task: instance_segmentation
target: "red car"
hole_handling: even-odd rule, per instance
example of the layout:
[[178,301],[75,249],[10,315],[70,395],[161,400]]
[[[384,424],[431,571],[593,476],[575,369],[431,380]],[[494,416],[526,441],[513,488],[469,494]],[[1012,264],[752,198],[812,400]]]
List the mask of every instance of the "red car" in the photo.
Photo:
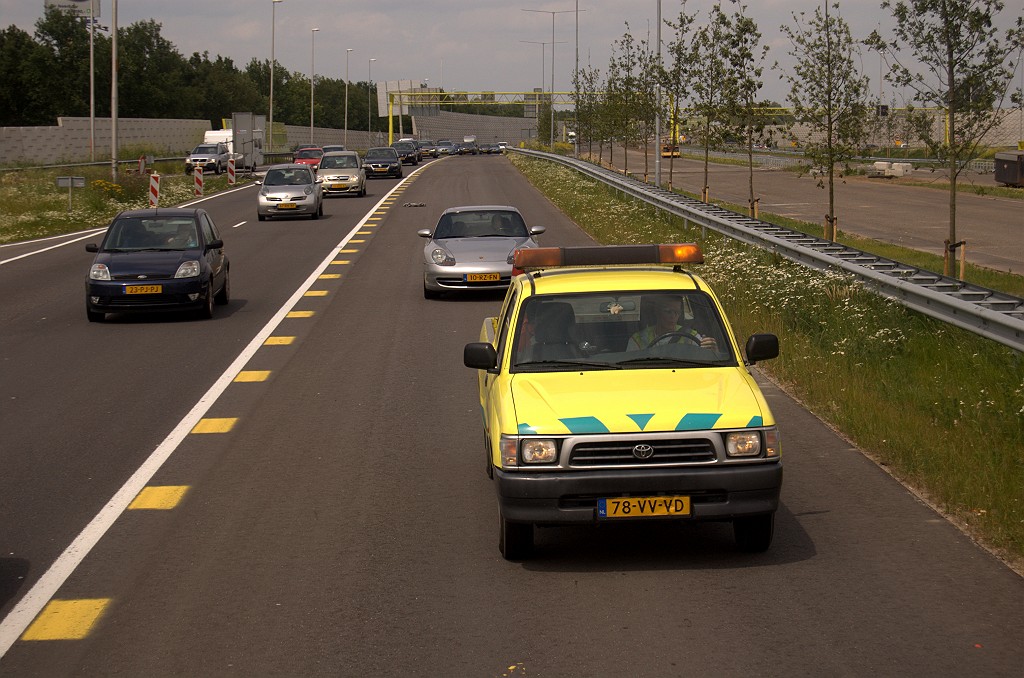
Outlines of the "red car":
[[306,147],[295,151],[292,163],[309,165],[315,172],[318,168],[322,157],[324,153],[321,147]]

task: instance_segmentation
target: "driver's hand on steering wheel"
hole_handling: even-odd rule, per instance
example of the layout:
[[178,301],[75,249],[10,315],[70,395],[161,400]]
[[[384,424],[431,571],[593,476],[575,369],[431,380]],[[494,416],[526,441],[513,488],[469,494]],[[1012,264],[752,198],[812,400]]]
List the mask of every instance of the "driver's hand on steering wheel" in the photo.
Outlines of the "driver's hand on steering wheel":
[[700,342],[700,347],[706,349],[717,350],[717,341],[713,337],[709,336],[703,336]]

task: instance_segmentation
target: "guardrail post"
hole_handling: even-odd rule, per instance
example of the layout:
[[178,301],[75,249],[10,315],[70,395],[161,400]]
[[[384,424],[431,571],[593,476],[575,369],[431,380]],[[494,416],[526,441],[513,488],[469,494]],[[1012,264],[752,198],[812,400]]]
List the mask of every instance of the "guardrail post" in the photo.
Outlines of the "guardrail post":
[[194,195],[198,197],[203,195],[203,171],[202,167],[196,167],[194,171]]
[[160,184],[160,175],[155,173],[150,175],[149,196],[149,203],[150,207],[157,207],[159,202]]
[[759,218],[759,202],[760,198],[754,198],[750,203],[750,211],[752,218],[757,219]]

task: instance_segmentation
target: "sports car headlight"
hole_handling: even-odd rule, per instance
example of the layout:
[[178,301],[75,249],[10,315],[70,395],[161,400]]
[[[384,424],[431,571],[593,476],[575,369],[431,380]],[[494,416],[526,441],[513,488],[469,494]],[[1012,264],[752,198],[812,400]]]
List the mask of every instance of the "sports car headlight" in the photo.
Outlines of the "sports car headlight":
[[198,277],[200,274],[200,267],[198,261],[192,260],[194,261],[186,261],[181,264],[175,274],[174,278],[185,278]]
[[751,431],[739,431],[727,433],[725,438],[727,456],[732,457],[755,457],[760,456],[762,449],[761,431],[757,430]]
[[439,247],[434,249],[431,253],[431,258],[435,264],[443,266],[452,266],[456,264],[455,258],[451,253],[444,249]]
[[558,448],[556,441],[552,440],[536,439],[528,439],[522,441],[522,459],[524,464],[537,464],[552,463],[557,460]]
[[110,272],[108,268],[105,264],[93,264],[90,270],[89,278],[95,280],[111,280]]

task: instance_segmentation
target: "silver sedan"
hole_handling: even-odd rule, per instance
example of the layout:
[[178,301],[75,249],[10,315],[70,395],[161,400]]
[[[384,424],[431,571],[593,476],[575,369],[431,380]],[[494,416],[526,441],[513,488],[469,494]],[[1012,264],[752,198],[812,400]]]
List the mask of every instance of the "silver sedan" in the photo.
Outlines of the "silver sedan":
[[514,206],[458,206],[444,210],[435,228],[418,230],[418,235],[429,240],[424,249],[424,274],[423,283],[424,297],[428,299],[438,298],[443,292],[471,290],[502,290],[507,288],[512,278],[512,255],[515,249],[539,246],[534,237],[544,233],[546,229],[542,226],[528,227],[520,212]]

